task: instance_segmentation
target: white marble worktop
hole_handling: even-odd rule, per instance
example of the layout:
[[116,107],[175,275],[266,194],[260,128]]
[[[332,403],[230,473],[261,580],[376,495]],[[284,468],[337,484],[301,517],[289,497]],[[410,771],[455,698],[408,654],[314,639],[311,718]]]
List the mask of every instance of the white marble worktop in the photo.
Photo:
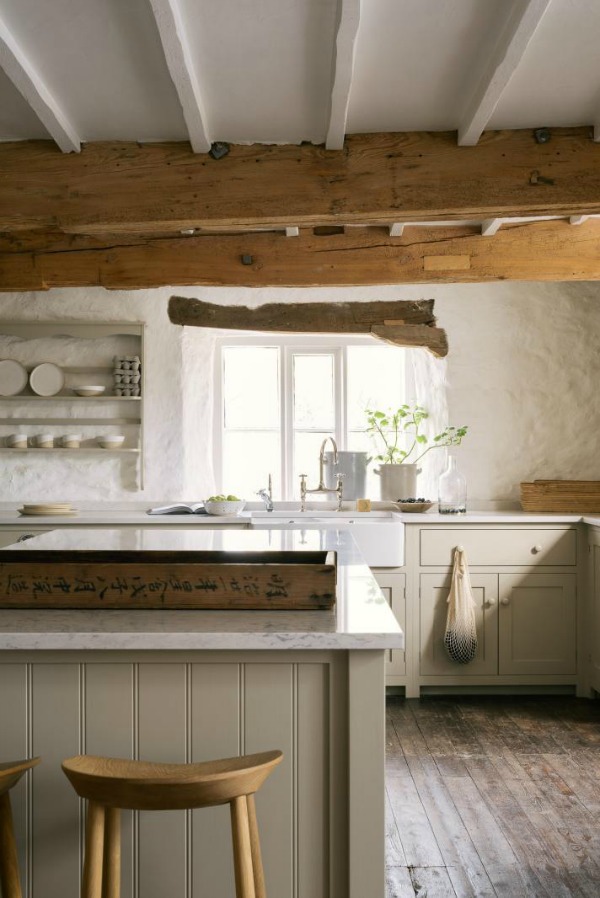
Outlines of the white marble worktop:
[[36,550],[82,550],[96,549],[114,552],[129,550],[193,551],[209,549],[234,551],[305,550],[336,550],[338,558],[338,585],[336,606],[331,610],[293,611],[92,610],[22,610],[8,609],[0,611],[0,650],[155,650],[338,649],[347,650],[404,648],[404,635],[369,569],[364,563],[350,535],[345,531],[305,530],[211,530],[207,528],[182,530],[152,528],[148,529],[104,530],[58,529],[2,550],[29,553]]
[[[117,526],[140,527],[210,527],[216,524],[234,526],[238,528],[250,526],[254,509],[246,509],[238,516],[182,515],[148,515],[146,509],[134,508],[129,509],[119,508],[81,509],[74,516],[21,516],[16,508],[0,508],[0,527],[30,527],[34,529],[52,527],[112,527]],[[390,505],[376,505],[375,510],[386,510],[394,512],[394,518],[408,524],[524,524],[589,522],[593,519],[579,514],[533,513],[514,510],[471,511],[461,515],[442,515],[433,509],[422,514],[396,512]],[[347,511],[357,520],[369,521],[369,514],[354,513],[350,507]],[[300,515],[291,503],[280,503],[292,516]],[[308,514],[335,510],[328,506],[312,507]],[[273,526],[277,527],[277,517],[273,517]]]

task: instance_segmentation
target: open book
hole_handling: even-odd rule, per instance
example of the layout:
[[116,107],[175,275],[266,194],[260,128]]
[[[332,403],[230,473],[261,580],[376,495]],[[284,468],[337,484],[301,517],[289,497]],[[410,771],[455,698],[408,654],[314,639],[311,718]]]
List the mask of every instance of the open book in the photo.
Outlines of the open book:
[[158,507],[152,508],[147,511],[147,514],[156,515],[181,514],[191,514],[202,515],[207,514],[203,501],[192,504],[184,504],[184,503]]

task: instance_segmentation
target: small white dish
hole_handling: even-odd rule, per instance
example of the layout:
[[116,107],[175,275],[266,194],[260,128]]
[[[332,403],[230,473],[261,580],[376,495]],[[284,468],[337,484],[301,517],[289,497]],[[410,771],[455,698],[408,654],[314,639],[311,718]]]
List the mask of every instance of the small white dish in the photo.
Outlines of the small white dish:
[[86,397],[91,397],[98,396],[102,395],[105,391],[105,386],[99,385],[82,385],[73,388],[75,393],[79,396]]
[[245,501],[241,500],[236,501],[220,500],[212,500],[214,501],[204,500],[204,507],[209,515],[222,516],[234,516],[239,514],[245,506]]
[[5,396],[10,396],[17,395],[24,389],[27,384],[28,377],[27,372],[23,365],[14,360],[6,359],[0,361],[0,395]]
[[54,448],[54,435],[50,434],[41,434],[36,437],[36,443],[39,448]]
[[28,441],[27,434],[19,433],[15,433],[17,434],[12,434],[7,437],[6,442],[8,447],[16,449],[25,449],[28,445]]
[[53,396],[60,392],[64,386],[64,373],[60,367],[52,363],[42,363],[34,368],[30,374],[29,381],[32,391],[38,395],[44,397]]
[[122,435],[105,435],[97,437],[98,444],[105,449],[117,449],[122,447],[126,437]]

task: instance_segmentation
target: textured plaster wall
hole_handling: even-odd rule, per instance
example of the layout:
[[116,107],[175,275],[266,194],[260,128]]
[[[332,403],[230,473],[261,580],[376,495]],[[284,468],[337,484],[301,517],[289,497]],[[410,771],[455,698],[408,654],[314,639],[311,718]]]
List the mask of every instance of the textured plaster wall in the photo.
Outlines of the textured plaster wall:
[[[275,301],[326,301],[435,298],[438,318],[449,334],[450,354],[447,364],[447,389],[450,423],[470,425],[469,438],[456,454],[468,479],[470,503],[518,499],[518,484],[522,479],[564,477],[600,479],[600,455],[595,444],[600,424],[600,283],[562,284],[499,283],[493,284],[326,289],[177,288],[177,293],[223,303],[258,304]],[[214,363],[214,335],[208,331],[170,326],[165,309],[171,289],[111,293],[98,288],[89,290],[56,290],[48,293],[0,295],[0,320],[137,320],[146,322],[146,487],[143,494],[136,490],[129,462],[94,456],[74,460],[21,456],[18,462],[2,454],[2,500],[52,498],[103,500],[198,498],[213,490],[212,461],[212,382]]]

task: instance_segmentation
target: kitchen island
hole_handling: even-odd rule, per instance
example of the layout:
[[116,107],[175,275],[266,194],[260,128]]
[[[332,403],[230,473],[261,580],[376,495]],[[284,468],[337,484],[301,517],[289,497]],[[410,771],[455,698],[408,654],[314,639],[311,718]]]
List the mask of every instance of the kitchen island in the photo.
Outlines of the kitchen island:
[[[77,893],[80,872],[82,820],[79,804],[59,769],[61,759],[80,752],[180,762],[281,748],[286,760],[257,798],[269,895],[278,898],[375,898],[384,897],[384,664],[387,650],[403,647],[403,634],[350,536],[342,531],[162,530],[147,530],[57,530],[18,545],[24,557],[37,550],[174,551],[187,555],[199,550],[252,551],[334,550],[338,559],[337,601],[334,609],[322,611],[0,610],[0,714],[0,758],[40,754],[44,760],[15,795],[15,815],[20,846],[26,846],[21,860],[31,898],[58,898]],[[123,898],[203,895],[230,898],[234,888],[227,809],[215,808],[204,811],[130,815],[124,821]]]

